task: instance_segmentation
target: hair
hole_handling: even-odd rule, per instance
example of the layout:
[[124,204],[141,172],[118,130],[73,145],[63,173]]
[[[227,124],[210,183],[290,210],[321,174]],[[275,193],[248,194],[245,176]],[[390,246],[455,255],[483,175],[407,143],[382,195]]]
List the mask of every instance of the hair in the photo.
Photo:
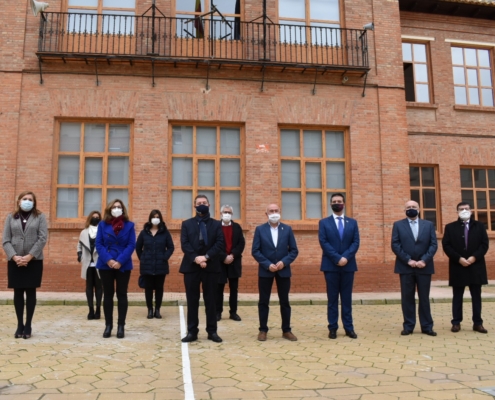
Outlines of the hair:
[[222,204],[220,211],[222,214],[225,208],[230,208],[232,212],[233,215],[234,211],[233,207],[227,204],[223,205]]
[[89,213],[87,218],[85,222],[85,228],[88,228],[90,225],[91,220],[93,216],[93,214],[98,214],[101,221],[101,213],[99,211],[95,210]]
[[200,198],[205,198],[208,202],[209,204],[209,200],[207,196],[203,194],[199,194],[195,197],[194,201],[194,205],[196,204],[196,200]]
[[159,230],[161,228],[167,229],[166,225],[163,219],[163,217],[161,211],[157,209],[153,209],[150,213],[149,215],[148,222],[145,223],[143,227],[144,230],[150,229],[152,225],[153,225],[151,221],[157,213],[160,220],[160,222],[158,226]]
[[37,209],[37,200],[35,194],[31,191],[25,191],[21,193],[20,193],[18,197],[17,196],[16,207],[12,214],[13,215],[19,214],[24,211],[20,208],[20,201],[23,197],[27,195],[31,195],[33,198],[33,208],[31,212],[33,216],[38,217],[41,213],[41,211]]
[[461,202],[457,204],[456,209],[457,210],[458,210],[460,206],[469,206],[471,209],[471,205],[467,202]]
[[344,205],[345,203],[345,197],[343,193],[333,193],[331,196],[330,202],[332,201],[334,197],[342,197]]
[[121,204],[123,213],[122,214],[124,221],[129,221],[128,213],[126,208],[125,205],[122,200],[118,199],[115,199],[110,202],[109,202],[104,211],[104,215],[103,220],[108,223],[109,222],[114,218],[111,213],[111,210],[116,202],[118,202]]

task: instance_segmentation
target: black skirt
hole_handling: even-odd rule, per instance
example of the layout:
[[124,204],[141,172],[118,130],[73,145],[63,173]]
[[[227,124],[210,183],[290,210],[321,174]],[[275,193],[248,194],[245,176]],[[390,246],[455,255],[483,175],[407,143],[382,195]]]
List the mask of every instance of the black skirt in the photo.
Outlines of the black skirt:
[[8,263],[8,288],[37,288],[41,286],[42,277],[43,269],[43,260],[31,260],[26,267],[18,267],[14,261],[10,260]]

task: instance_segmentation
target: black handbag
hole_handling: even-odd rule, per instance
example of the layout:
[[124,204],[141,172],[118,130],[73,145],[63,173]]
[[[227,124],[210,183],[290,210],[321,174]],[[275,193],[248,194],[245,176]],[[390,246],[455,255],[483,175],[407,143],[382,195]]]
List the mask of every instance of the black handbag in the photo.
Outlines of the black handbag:
[[146,288],[145,279],[143,275],[140,275],[138,279],[138,285],[140,288],[144,289]]

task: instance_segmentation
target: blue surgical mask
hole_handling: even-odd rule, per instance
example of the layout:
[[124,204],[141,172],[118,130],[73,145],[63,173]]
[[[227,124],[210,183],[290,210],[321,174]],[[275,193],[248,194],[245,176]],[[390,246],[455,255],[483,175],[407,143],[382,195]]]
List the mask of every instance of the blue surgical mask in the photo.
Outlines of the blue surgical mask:
[[20,204],[20,207],[23,211],[28,212],[32,210],[34,205],[33,201],[29,200],[22,200]]

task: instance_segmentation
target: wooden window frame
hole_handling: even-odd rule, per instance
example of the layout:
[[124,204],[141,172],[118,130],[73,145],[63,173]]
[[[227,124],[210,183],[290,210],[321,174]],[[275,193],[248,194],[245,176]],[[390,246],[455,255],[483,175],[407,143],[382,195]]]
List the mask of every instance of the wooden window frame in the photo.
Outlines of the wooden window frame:
[[[433,79],[431,67],[431,63],[430,44],[428,41],[422,41],[402,39],[402,44],[406,43],[411,45],[412,62],[407,62],[403,60],[403,64],[412,64],[413,72],[413,76],[414,90],[415,98],[414,103],[423,104],[433,104],[434,102]],[[426,65],[427,71],[428,82],[425,82],[428,86],[429,102],[418,102],[417,99],[416,88],[416,84],[426,84],[423,82],[419,82],[416,80],[415,69],[415,64],[419,64]],[[414,44],[425,45],[426,62],[416,62],[414,59]]]
[[[493,209],[490,208],[490,191],[495,192],[495,187],[490,188],[487,174],[489,170],[491,171],[495,171],[495,167],[471,166],[464,166],[460,165],[460,172],[464,169],[471,170],[472,187],[468,187],[462,186],[462,178],[460,183],[461,193],[461,198],[463,202],[464,200],[462,193],[465,190],[471,190],[473,193],[473,202],[468,201],[471,207],[471,211],[477,221],[483,222],[483,220],[479,218],[479,213],[486,213],[487,231],[490,232],[495,232],[495,229],[491,229],[493,224],[495,227],[495,208]],[[474,172],[476,170],[481,170],[485,171],[486,187],[476,187]],[[479,208],[478,205],[477,192],[485,192],[486,196],[486,208]]]
[[[53,185],[51,200],[51,214],[56,222],[76,222],[85,220],[84,211],[84,189],[102,189],[102,215],[108,201],[107,194],[107,189],[127,189],[128,193],[128,204],[125,205],[130,216],[132,212],[132,195],[133,181],[132,177],[133,165],[132,166],[134,127],[133,121],[120,119],[116,120],[102,119],[59,119],[55,122],[57,131],[54,142],[54,164],[52,181]],[[78,189],[78,217],[70,218],[57,217],[57,194],[59,188]],[[112,157],[129,157],[129,180],[128,185],[107,185],[108,173],[108,159]],[[105,147],[103,152],[84,152],[84,128],[85,124],[105,124]],[[122,124],[129,125],[130,129],[129,146],[129,152],[108,152],[109,140],[109,126],[115,124]],[[78,184],[58,184],[59,160],[60,156],[75,156],[79,157],[79,180]],[[79,152],[60,151],[60,136],[62,123],[80,123],[81,127]],[[85,184],[85,162],[86,158],[102,158],[102,185]]]
[[[205,9],[200,12],[192,11],[184,11],[178,10],[177,5],[177,3],[181,0],[175,0],[175,3],[173,7],[174,17],[178,14],[183,15],[190,15],[192,19],[193,18],[197,16],[199,16],[208,12],[211,10],[211,6],[212,0],[204,0],[205,8],[204,6]],[[244,0],[239,0],[241,1],[240,8],[240,14],[234,14],[222,12],[224,11],[220,9],[217,11],[219,11],[226,17],[238,17],[242,19]]]
[[[412,200],[412,190],[419,190],[419,198],[420,214],[420,218],[424,219],[424,215],[425,211],[436,211],[436,231],[441,233],[442,229],[442,225],[440,209],[441,203],[440,198],[439,175],[439,170],[438,165],[432,164],[410,164],[409,167],[415,167],[419,168],[420,173],[419,178],[419,186],[414,186],[410,185],[410,195]],[[425,208],[423,204],[423,189],[435,189],[435,208]],[[434,186],[424,186],[422,180],[422,168],[433,168],[434,178]]]
[[[280,20],[285,21],[299,22],[303,22],[303,25],[310,26],[312,22],[318,23],[337,24],[341,29],[344,20],[343,9],[343,1],[339,0],[339,21],[331,20],[310,19],[310,6],[311,0],[304,0],[305,4],[305,18],[300,18],[280,17],[280,2],[284,0],[278,0],[277,5],[278,5],[277,10],[277,19],[280,24]],[[309,35],[309,31],[307,34]]]
[[69,0],[64,0],[64,10],[68,11],[69,9],[86,10],[96,10],[98,14],[102,14],[103,11],[116,11],[116,14],[118,14],[118,11],[134,11],[136,15],[137,7],[137,1],[139,0],[134,0],[135,2],[135,7],[133,8],[103,7],[103,1],[105,0],[97,0],[98,2],[98,6],[96,7],[84,6],[72,5],[74,6],[69,6]]
[[[312,224],[332,214],[330,203],[330,198],[333,193],[342,193],[345,197],[345,214],[352,217],[352,199],[350,195],[351,171],[351,166],[349,142],[349,132],[347,128],[336,126],[331,127],[311,126],[288,126],[284,125],[279,127],[278,137],[279,159],[279,205],[282,209],[282,192],[290,192],[301,193],[301,220],[288,219],[284,216],[284,220],[292,223],[303,224]],[[301,188],[282,188],[282,161],[300,161],[301,184]],[[343,162],[345,174],[345,188],[331,190],[326,187],[326,162]],[[300,152],[300,156],[296,157],[281,156],[281,130],[299,130]],[[322,131],[322,157],[304,157],[304,131],[317,130]],[[342,132],[344,140],[344,158],[326,158],[324,154],[326,150],[326,131],[335,132]],[[321,164],[321,189],[306,189],[305,162],[313,162]],[[321,218],[306,218],[306,193],[322,193],[322,214]]]
[[[168,220],[173,224],[179,223],[184,219],[173,219],[172,206],[172,196],[173,190],[188,190],[192,191],[192,202],[198,193],[215,191],[215,204],[212,204],[210,198],[210,209],[214,208],[217,220],[220,212],[220,191],[225,190],[238,190],[240,193],[240,210],[234,210],[235,221],[242,225],[245,218],[245,135],[245,129],[242,124],[226,123],[204,123],[196,121],[192,122],[179,121],[169,123],[169,145],[168,154],[170,162],[170,171],[168,179],[168,186],[170,189],[168,195]],[[240,159],[240,187],[220,186],[220,159]],[[192,159],[193,174],[192,179],[192,186],[173,186],[173,158],[188,158]],[[192,154],[173,153],[173,126],[188,126],[193,127]],[[197,127],[215,127],[217,136],[216,145],[216,154],[197,154],[196,149]],[[220,132],[221,128],[238,128],[240,132],[239,144],[240,148],[239,155],[224,155],[220,154]],[[215,161],[215,187],[206,187],[198,185],[198,160],[211,160]],[[191,207],[191,217],[194,217],[194,211]]]

